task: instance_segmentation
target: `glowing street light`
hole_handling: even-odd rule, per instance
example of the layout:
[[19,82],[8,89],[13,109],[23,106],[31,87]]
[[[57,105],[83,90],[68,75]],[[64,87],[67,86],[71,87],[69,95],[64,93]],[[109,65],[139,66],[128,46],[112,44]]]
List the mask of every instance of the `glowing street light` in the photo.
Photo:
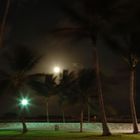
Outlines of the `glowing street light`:
[[22,131],[22,133],[26,133],[28,131],[25,120],[25,112],[27,108],[26,108],[29,104],[29,99],[25,98],[20,99],[22,100],[18,100],[20,101],[20,105],[22,109],[22,115],[21,119],[23,128]]
[[27,106],[29,103],[30,102],[26,99],[22,99],[21,102],[22,107],[23,106]]

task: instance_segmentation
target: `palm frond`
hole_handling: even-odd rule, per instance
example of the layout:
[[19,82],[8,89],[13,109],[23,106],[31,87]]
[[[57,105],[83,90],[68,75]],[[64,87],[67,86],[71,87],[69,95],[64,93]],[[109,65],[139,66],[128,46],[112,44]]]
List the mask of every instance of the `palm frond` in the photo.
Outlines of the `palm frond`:
[[28,85],[34,90],[35,90],[38,95],[41,95],[46,97],[48,94],[48,89],[45,84],[39,81],[35,80],[30,80],[29,82],[28,80]]
[[115,38],[111,37],[111,33],[110,35],[104,35],[103,37],[105,44],[106,42],[107,47],[111,49],[112,51],[113,52],[121,56],[121,57],[125,57],[127,60],[128,56],[128,50],[120,44],[119,40],[116,39],[118,38]]
[[19,71],[22,72],[20,71],[27,72],[29,70],[40,60],[41,56],[35,56],[38,54],[34,54],[34,52],[32,50],[25,46],[19,45],[18,45],[14,47],[13,45],[13,50],[11,51],[7,51],[5,54],[5,58],[8,62],[10,69],[17,72]]

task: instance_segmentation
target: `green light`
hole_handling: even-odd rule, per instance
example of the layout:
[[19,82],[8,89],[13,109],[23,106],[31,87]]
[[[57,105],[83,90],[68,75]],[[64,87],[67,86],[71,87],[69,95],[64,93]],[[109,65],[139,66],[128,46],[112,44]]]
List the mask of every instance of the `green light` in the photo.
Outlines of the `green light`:
[[26,99],[22,99],[21,102],[22,107],[23,106],[27,106],[29,103],[30,102]]

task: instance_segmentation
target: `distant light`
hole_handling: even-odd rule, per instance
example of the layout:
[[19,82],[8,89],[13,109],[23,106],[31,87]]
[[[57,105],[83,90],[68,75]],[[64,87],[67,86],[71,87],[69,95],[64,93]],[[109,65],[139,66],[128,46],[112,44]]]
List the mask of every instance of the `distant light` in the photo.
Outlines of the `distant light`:
[[60,67],[56,66],[56,68],[55,66],[53,70],[54,72],[56,74],[60,73]]
[[23,106],[27,106],[29,103],[27,99],[22,99],[21,102],[22,107]]

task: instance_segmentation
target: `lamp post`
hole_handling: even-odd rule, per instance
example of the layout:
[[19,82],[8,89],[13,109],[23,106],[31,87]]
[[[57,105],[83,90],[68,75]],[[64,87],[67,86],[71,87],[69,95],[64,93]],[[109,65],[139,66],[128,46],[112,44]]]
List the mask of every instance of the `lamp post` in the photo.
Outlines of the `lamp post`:
[[25,121],[25,117],[24,116],[26,107],[29,105],[29,100],[25,98],[24,98],[20,100],[20,105],[22,109],[22,124],[23,128],[22,133],[26,133],[28,131]]

